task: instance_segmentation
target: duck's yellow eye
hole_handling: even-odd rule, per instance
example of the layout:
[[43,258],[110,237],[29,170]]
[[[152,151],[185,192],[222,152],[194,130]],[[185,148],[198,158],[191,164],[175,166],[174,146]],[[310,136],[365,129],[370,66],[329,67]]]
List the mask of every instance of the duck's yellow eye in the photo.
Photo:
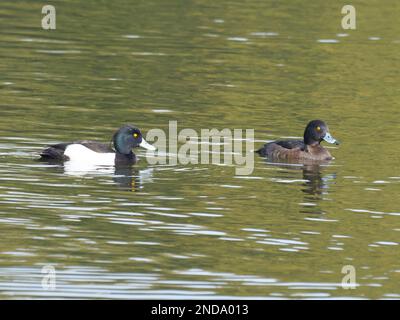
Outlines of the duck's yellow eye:
[[138,138],[139,134],[138,133],[134,133],[133,136],[134,138]]
[[317,131],[321,131],[321,128],[318,126],[316,129]]

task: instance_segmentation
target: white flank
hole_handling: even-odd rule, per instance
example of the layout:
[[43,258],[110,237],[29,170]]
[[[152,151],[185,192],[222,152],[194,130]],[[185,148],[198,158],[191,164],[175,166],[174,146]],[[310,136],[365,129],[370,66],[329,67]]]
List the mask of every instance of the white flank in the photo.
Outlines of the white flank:
[[78,162],[86,164],[101,165],[115,165],[115,153],[98,153],[82,145],[78,144],[71,144],[65,150],[64,154],[69,157],[70,161],[74,162]]

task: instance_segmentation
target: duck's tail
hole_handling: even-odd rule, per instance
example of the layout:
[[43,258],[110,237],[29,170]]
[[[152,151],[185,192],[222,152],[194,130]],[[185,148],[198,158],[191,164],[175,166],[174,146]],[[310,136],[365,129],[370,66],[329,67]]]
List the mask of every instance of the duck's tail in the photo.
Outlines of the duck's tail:
[[40,157],[41,157],[40,160],[47,160],[45,161],[52,160],[58,160],[63,161],[61,160],[66,160],[67,157],[64,155],[65,149],[67,144],[57,144],[59,145],[54,145],[47,148],[42,151],[41,150]]
[[253,152],[260,154],[258,155],[262,156],[266,156],[266,146],[264,145],[263,147]]

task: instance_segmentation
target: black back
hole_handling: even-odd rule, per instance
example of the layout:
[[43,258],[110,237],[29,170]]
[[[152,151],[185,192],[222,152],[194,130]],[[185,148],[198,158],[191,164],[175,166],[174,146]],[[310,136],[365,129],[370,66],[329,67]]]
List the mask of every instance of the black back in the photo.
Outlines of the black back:
[[42,151],[40,154],[42,160],[55,160],[66,161],[70,159],[64,154],[67,147],[72,144],[80,144],[96,152],[101,153],[111,153],[115,152],[111,147],[105,144],[94,141],[84,140],[79,141],[75,141],[71,143],[63,143],[52,145]]
[[269,150],[275,146],[280,146],[286,149],[291,149],[300,148],[301,151],[305,151],[306,147],[304,142],[299,140],[279,140],[281,141],[276,141],[265,144],[262,148],[258,149],[256,152],[262,156],[267,156],[268,152],[270,152]]
[[287,149],[291,149],[300,148],[303,152],[305,149],[305,145],[304,141],[296,140],[290,141],[292,140],[281,140],[283,141],[278,141],[274,142],[274,143],[279,145]]

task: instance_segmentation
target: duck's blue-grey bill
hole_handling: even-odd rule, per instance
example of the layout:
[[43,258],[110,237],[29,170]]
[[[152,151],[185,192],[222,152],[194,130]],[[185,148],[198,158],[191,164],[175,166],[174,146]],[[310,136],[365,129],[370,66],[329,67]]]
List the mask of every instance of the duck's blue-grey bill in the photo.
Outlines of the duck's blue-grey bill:
[[340,142],[332,137],[330,133],[328,132],[327,132],[324,137],[323,140],[324,140],[329,143],[333,144],[337,144],[337,146]]
[[156,149],[157,148],[152,145],[148,143],[142,138],[142,142],[138,145],[146,149],[151,151],[155,151]]

